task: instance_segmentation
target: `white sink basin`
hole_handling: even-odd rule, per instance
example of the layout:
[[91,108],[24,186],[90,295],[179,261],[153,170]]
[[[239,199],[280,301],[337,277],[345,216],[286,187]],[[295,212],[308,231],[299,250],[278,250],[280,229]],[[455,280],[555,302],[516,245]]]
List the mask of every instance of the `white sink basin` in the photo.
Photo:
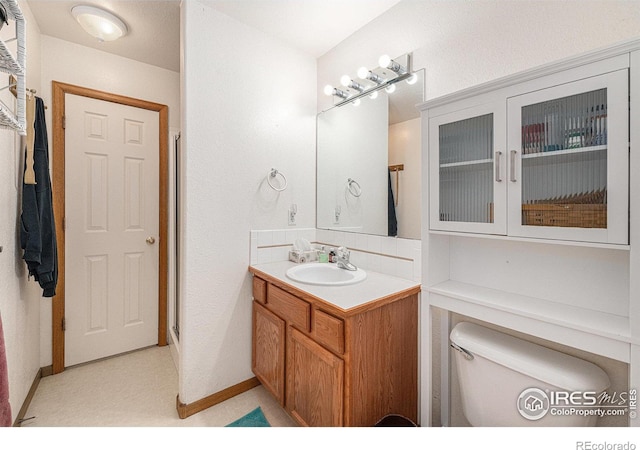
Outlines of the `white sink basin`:
[[354,271],[343,269],[338,267],[333,263],[309,263],[295,266],[286,271],[286,276],[291,279],[298,282],[315,285],[334,286],[338,286],[354,284],[365,280],[367,276],[365,271],[361,269]]

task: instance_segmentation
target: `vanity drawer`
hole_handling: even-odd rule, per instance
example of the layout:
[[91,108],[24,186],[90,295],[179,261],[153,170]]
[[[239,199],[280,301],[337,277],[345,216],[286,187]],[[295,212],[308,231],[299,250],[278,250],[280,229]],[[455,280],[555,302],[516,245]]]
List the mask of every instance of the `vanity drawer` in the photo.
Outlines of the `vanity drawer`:
[[320,310],[315,310],[314,313],[313,328],[313,333],[315,338],[318,342],[323,344],[333,351],[339,354],[344,354],[344,321]]
[[310,325],[311,305],[305,301],[269,283],[267,293],[267,302],[271,310],[286,321],[303,331],[310,332]]
[[267,299],[267,282],[255,276],[253,278],[253,298],[260,303],[265,304]]

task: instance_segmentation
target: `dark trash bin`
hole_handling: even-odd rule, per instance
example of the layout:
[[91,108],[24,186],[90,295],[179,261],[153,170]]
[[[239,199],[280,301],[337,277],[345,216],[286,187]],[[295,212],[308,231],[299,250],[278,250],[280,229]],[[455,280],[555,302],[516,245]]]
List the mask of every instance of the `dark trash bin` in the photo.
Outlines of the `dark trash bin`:
[[376,423],[374,427],[418,427],[415,423],[409,419],[403,416],[395,414],[390,414],[385,416]]

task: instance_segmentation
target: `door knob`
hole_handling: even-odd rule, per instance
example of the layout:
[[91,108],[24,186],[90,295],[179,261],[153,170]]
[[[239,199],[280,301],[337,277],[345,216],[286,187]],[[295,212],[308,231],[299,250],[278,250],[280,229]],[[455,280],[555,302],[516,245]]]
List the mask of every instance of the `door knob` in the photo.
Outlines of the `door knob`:
[[151,236],[146,239],[146,242],[151,245],[155,243],[155,238]]

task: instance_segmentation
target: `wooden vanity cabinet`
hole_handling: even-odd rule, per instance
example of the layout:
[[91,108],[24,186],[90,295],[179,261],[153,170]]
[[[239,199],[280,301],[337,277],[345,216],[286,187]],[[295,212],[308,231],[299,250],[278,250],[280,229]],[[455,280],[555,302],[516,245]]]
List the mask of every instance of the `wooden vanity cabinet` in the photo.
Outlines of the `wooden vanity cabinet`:
[[344,392],[343,388],[344,368],[344,361],[296,329],[291,327],[288,334],[287,347],[287,370],[286,407],[289,412],[301,425],[310,426],[338,427],[343,425]]
[[285,322],[254,300],[253,309],[252,370],[267,390],[271,392],[281,405],[284,406],[285,378]]
[[263,274],[254,275],[253,330],[252,371],[265,387],[297,422],[304,426],[372,426],[386,414],[400,414],[417,423],[418,403],[418,300],[419,286],[360,306],[346,311]]

